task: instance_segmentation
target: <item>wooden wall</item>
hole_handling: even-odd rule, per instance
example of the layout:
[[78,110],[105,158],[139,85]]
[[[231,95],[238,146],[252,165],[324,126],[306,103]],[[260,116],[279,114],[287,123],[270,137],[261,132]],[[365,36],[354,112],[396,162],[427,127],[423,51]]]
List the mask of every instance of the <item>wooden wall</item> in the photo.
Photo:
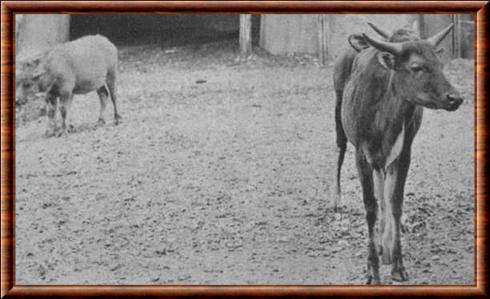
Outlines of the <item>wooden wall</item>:
[[62,14],[51,15],[47,14],[28,14],[24,15],[16,15],[16,29],[18,30],[16,33],[16,54],[19,57],[31,55],[47,49],[59,43],[66,42],[69,38],[70,15]]
[[[420,19],[419,15],[413,15],[363,14],[328,14],[323,16],[323,39],[319,33],[319,15],[291,15],[261,15],[260,46],[272,54],[306,53],[320,55],[319,50],[324,48],[326,60],[333,60],[348,47],[347,38],[352,33],[366,33],[374,36],[378,36],[366,23],[371,22],[387,31],[391,31],[406,26],[411,26],[412,22]],[[455,27],[455,31],[441,44],[445,49],[442,59],[446,61],[455,57],[472,58],[474,49],[473,42],[474,36],[473,15],[458,15],[457,20],[459,25]],[[455,16],[446,14],[423,14],[422,36],[425,37],[433,35],[455,21]],[[455,51],[456,44],[459,44],[460,52]],[[325,46],[321,47],[322,41]]]
[[474,18],[472,14],[451,15],[437,14],[423,15],[423,37],[427,37],[437,33],[444,28],[451,24],[455,24],[453,30],[449,36],[441,44],[445,49],[444,57],[448,59],[456,57],[467,58],[474,58]]
[[[269,14],[261,16],[260,46],[272,54],[304,53],[317,54],[321,47],[320,41],[319,15],[277,15]],[[411,20],[409,15],[399,15],[395,18],[390,15],[386,15],[372,14],[368,15],[354,14],[347,15],[331,14],[323,15],[323,26],[326,45],[327,59],[333,59],[343,52],[347,45],[347,37],[353,33],[366,33],[376,35],[365,22],[372,22],[379,26],[388,30],[409,24]]]
[[260,39],[259,43],[262,48],[273,54],[285,54],[298,52],[303,53],[317,53],[318,45],[318,38],[317,34],[318,30],[317,23],[317,15],[262,15],[261,20]]
[[[158,15],[83,15],[74,16],[59,14],[33,15],[16,15],[17,43],[17,55],[26,55],[32,52],[41,51],[56,44],[81,35],[92,34],[99,32],[103,34],[127,34],[136,32],[138,36],[146,36],[140,32],[147,32],[149,36],[153,35],[164,40],[173,32],[178,33],[182,28],[193,27],[202,31],[208,30],[212,35],[216,35],[220,32],[238,32],[238,15],[221,14],[217,15],[195,15],[189,14],[164,16]],[[318,56],[323,48],[325,60],[329,62],[343,52],[347,45],[347,38],[350,34],[364,32],[375,36],[376,34],[367,26],[366,22],[372,22],[388,31],[408,25],[419,17],[415,15],[347,14],[326,14],[321,19],[318,15],[282,14],[264,14],[259,17],[260,29],[251,33],[254,40],[258,38],[260,47],[273,54],[307,53]],[[472,58],[474,54],[474,29],[472,15],[459,15],[456,19],[459,30],[443,42],[445,49],[445,60],[455,57]],[[433,14],[423,16],[423,36],[430,36],[455,21],[455,15]],[[182,34],[192,34],[189,38],[197,40],[198,32],[182,31]],[[121,30],[123,24],[132,24],[128,30]],[[322,29],[318,26],[322,20]]]

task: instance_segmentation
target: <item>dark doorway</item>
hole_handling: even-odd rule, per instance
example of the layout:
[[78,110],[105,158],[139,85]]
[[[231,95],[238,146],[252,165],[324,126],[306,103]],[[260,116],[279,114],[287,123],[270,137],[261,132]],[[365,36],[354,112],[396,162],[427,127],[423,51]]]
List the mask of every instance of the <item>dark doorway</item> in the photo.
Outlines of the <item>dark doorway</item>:
[[238,40],[239,20],[239,14],[119,14],[80,14],[71,16],[70,35],[71,40],[90,34],[101,34],[107,37],[117,45],[159,44],[164,47],[169,46],[176,46],[190,44],[211,42],[229,39],[234,39]]

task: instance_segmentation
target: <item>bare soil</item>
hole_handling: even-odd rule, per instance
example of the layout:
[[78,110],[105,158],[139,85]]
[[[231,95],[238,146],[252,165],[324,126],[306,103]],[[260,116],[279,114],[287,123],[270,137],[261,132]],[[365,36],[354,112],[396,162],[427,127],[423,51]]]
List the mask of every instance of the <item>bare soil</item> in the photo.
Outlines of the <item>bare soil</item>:
[[[270,56],[259,51],[246,61],[236,60],[236,44],[227,42],[168,48],[155,46],[125,47],[120,50],[119,105],[123,121],[118,127],[113,124],[112,105],[108,105],[105,127],[95,127],[100,103],[95,93],[75,97],[69,116],[73,131],[67,138],[44,138],[46,117],[38,117],[42,104],[32,103],[17,110],[16,154],[16,284],[365,284],[367,229],[359,182],[353,160],[352,145],[348,150],[343,172],[343,216],[332,212],[333,199],[331,195],[336,157],[332,66],[319,66],[315,58],[307,56]],[[467,101],[455,112],[426,110],[422,127],[413,145],[413,157],[406,188],[402,240],[405,262],[410,278],[407,284],[474,284],[474,126],[473,61],[457,60],[445,69],[451,82],[466,96]],[[391,283],[389,266],[382,266],[382,282]]]

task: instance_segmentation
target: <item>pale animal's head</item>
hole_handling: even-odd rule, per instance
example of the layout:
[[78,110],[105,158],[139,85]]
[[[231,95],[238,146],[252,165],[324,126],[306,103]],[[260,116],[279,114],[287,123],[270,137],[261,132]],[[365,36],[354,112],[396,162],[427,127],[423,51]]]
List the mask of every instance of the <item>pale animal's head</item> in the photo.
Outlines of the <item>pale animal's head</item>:
[[15,80],[16,88],[16,103],[19,105],[23,105],[29,101],[33,100],[40,91],[40,86],[41,78],[44,72],[41,63],[42,58],[40,55],[32,58],[21,60],[16,64],[16,76]]

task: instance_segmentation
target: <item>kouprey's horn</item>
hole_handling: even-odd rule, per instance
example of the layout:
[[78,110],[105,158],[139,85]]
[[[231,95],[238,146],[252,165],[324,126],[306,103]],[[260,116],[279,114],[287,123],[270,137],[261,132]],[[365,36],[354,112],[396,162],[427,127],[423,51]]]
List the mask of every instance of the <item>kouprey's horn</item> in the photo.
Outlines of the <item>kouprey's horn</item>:
[[382,41],[371,38],[365,34],[364,33],[362,34],[366,41],[374,47],[379,50],[391,53],[391,54],[398,55],[402,53],[402,47],[401,43],[397,43],[389,42]]
[[434,47],[438,46],[451,30],[453,28],[453,24],[451,24],[440,32],[429,38],[426,40]]
[[388,33],[371,23],[369,22],[366,23],[377,33],[382,37],[386,39],[388,39],[388,38],[391,34]]

